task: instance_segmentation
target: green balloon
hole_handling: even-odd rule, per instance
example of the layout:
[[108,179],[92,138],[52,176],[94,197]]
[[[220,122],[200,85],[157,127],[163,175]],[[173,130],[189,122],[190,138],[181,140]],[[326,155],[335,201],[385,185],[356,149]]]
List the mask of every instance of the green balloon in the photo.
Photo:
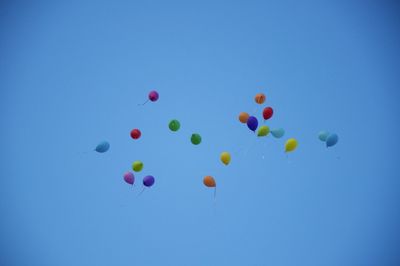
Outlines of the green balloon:
[[258,135],[259,137],[263,136],[267,136],[269,134],[270,130],[268,126],[264,125],[260,127],[258,131]]
[[195,133],[193,135],[192,133],[191,140],[192,144],[197,145],[201,143],[201,136],[199,134]]
[[179,130],[180,128],[180,123],[179,121],[174,119],[175,120],[171,120],[169,124],[169,128],[172,132],[173,130],[174,132]]
[[143,162],[139,161],[135,161],[134,163],[133,161],[132,168],[135,172],[140,172],[143,168],[144,164],[143,166]]

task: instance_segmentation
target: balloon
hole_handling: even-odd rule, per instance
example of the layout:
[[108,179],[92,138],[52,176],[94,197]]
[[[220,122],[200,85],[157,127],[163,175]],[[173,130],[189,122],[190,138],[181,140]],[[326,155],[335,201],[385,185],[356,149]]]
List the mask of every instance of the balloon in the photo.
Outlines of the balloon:
[[271,107],[268,107],[264,108],[263,112],[263,116],[264,120],[266,120],[270,119],[273,115],[273,109]]
[[276,138],[282,138],[280,137],[284,136],[285,132],[283,128],[279,128],[277,129],[273,129],[271,130],[271,134]]
[[110,145],[107,141],[103,141],[101,142],[96,146],[95,151],[100,152],[98,153],[103,153],[109,150],[110,146]]
[[339,139],[337,134],[331,134],[327,137],[326,142],[326,146],[329,147],[333,146],[338,142],[338,138]]
[[318,137],[321,141],[326,142],[327,139],[330,133],[326,131],[320,131],[318,135]]
[[128,171],[129,172],[127,172],[123,175],[125,182],[131,185],[135,184],[134,183],[135,178],[134,177],[133,173],[132,173]]
[[143,169],[144,165],[143,162],[139,161],[135,161],[134,163],[133,161],[132,168],[135,172],[139,172]]
[[179,121],[174,119],[175,120],[171,120],[169,124],[169,128],[172,132],[173,130],[174,132],[179,130],[180,128],[180,123]]
[[216,183],[213,177],[211,176],[205,176],[203,180],[204,185],[208,187],[216,187]]
[[149,175],[147,177],[146,175],[143,179],[143,185],[147,187],[151,187],[155,182],[155,178],[153,176]]
[[247,125],[250,130],[255,131],[257,129],[258,125],[258,121],[256,117],[252,116],[250,116],[247,121]]
[[153,102],[157,101],[159,97],[159,95],[157,91],[154,90],[150,92],[148,96],[149,100]]
[[255,102],[259,104],[263,104],[264,103],[266,98],[265,94],[261,93],[257,93],[259,94],[256,94],[255,98]]
[[224,163],[226,165],[228,165],[230,163],[231,159],[231,155],[227,152],[222,152],[220,156],[220,158],[223,164]]
[[133,129],[130,133],[131,138],[134,139],[139,139],[141,135],[141,131],[138,129]]
[[153,90],[154,91],[150,91],[148,95],[148,100],[147,100],[142,104],[138,104],[141,105],[145,105],[149,100],[153,102],[157,101],[159,97],[159,95],[157,91]]
[[268,126],[264,125],[260,127],[258,131],[258,135],[259,137],[263,136],[267,136],[269,134],[270,130]]
[[290,152],[294,151],[297,147],[298,144],[296,139],[292,138],[286,141],[285,148],[285,152]]
[[200,135],[196,133],[194,133],[193,135],[192,133],[191,140],[192,144],[196,145],[200,144],[202,139]]
[[239,121],[242,123],[247,123],[248,117],[249,119],[249,114],[245,112],[241,112],[239,115]]

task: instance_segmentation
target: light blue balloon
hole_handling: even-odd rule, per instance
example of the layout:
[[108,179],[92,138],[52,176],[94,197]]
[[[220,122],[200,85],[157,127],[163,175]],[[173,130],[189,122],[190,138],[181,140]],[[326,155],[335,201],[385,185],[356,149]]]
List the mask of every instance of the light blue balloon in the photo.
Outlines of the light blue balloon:
[[318,137],[321,141],[326,142],[327,139],[330,133],[326,131],[320,131],[318,135]]
[[331,134],[327,137],[326,142],[326,146],[329,147],[333,146],[338,142],[338,138],[339,139],[337,134]]
[[110,146],[110,145],[107,141],[103,141],[101,142],[96,146],[95,151],[100,152],[98,153],[103,153],[109,150]]
[[278,129],[273,129],[269,132],[276,138],[280,138],[284,136],[285,132],[286,131],[282,128],[276,128]]

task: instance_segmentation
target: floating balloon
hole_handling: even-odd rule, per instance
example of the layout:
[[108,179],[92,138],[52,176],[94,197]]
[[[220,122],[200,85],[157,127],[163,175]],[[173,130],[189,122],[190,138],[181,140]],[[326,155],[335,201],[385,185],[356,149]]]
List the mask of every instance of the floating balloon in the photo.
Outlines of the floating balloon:
[[338,138],[339,139],[337,134],[331,134],[327,137],[326,142],[326,146],[329,147],[333,146],[338,142]]
[[211,176],[205,176],[203,180],[204,185],[208,187],[216,187],[216,183],[213,177]]
[[153,102],[157,101],[159,97],[159,95],[157,91],[154,90],[150,92],[148,96],[149,100]]
[[196,133],[194,133],[193,135],[192,133],[191,140],[192,144],[196,145],[200,144],[202,139],[200,135]]
[[279,128],[277,129],[273,129],[270,131],[272,135],[276,138],[280,138],[284,136],[285,132],[283,128]]
[[273,115],[273,109],[271,107],[268,107],[264,108],[263,112],[263,116],[264,120],[266,120],[270,119]]
[[239,115],[239,121],[242,123],[247,123],[248,117],[249,119],[249,114],[245,112],[241,112]]
[[143,179],[143,184],[145,187],[149,187],[153,186],[153,185],[155,182],[155,178],[153,176],[149,175],[147,177],[146,175]]
[[109,150],[110,146],[110,145],[107,141],[103,141],[101,142],[96,146],[95,151],[101,153],[103,153]]
[[133,161],[132,168],[135,172],[140,172],[143,168],[144,165],[143,162],[139,161],[135,161],[134,163]]
[[320,131],[318,135],[318,137],[321,141],[326,142],[327,139],[329,135],[329,132],[325,131]]
[[256,117],[252,116],[250,116],[247,121],[247,125],[249,129],[255,132],[256,128],[257,130],[258,125],[258,121]]
[[174,132],[179,130],[180,128],[180,123],[179,121],[174,119],[175,120],[171,120],[169,124],[169,128],[172,132],[173,130]]
[[224,163],[226,165],[228,165],[230,163],[231,159],[231,155],[227,152],[222,152],[220,156],[220,158],[223,164]]
[[292,138],[290,139],[288,139],[285,144],[285,152],[290,152],[294,151],[297,147],[298,144],[296,139]]
[[125,182],[131,185],[133,185],[135,180],[133,173],[132,173],[128,171],[129,172],[127,172],[123,175]]
[[266,98],[265,94],[261,93],[257,93],[259,94],[256,94],[255,98],[255,102],[259,104],[263,104],[264,103]]
[[141,131],[138,129],[133,129],[132,131],[131,129],[130,135],[132,139],[139,139],[141,135]]
[[257,134],[259,137],[266,136],[269,134],[270,130],[268,126],[264,125],[260,127],[258,131],[258,134]]
[[154,91],[150,91],[148,95],[148,100],[147,100],[142,104],[140,105],[145,105],[149,100],[153,102],[157,101],[159,97],[159,95],[157,91],[153,90]]

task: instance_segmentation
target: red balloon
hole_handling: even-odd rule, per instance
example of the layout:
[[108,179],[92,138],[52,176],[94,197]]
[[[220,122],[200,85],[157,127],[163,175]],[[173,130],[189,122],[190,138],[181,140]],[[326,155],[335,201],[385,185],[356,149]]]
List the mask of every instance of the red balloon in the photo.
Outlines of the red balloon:
[[139,139],[141,135],[141,131],[138,129],[134,129],[130,132],[130,136],[134,139]]
[[273,109],[271,107],[268,107],[264,108],[263,112],[263,116],[264,120],[266,120],[270,119],[273,115]]

